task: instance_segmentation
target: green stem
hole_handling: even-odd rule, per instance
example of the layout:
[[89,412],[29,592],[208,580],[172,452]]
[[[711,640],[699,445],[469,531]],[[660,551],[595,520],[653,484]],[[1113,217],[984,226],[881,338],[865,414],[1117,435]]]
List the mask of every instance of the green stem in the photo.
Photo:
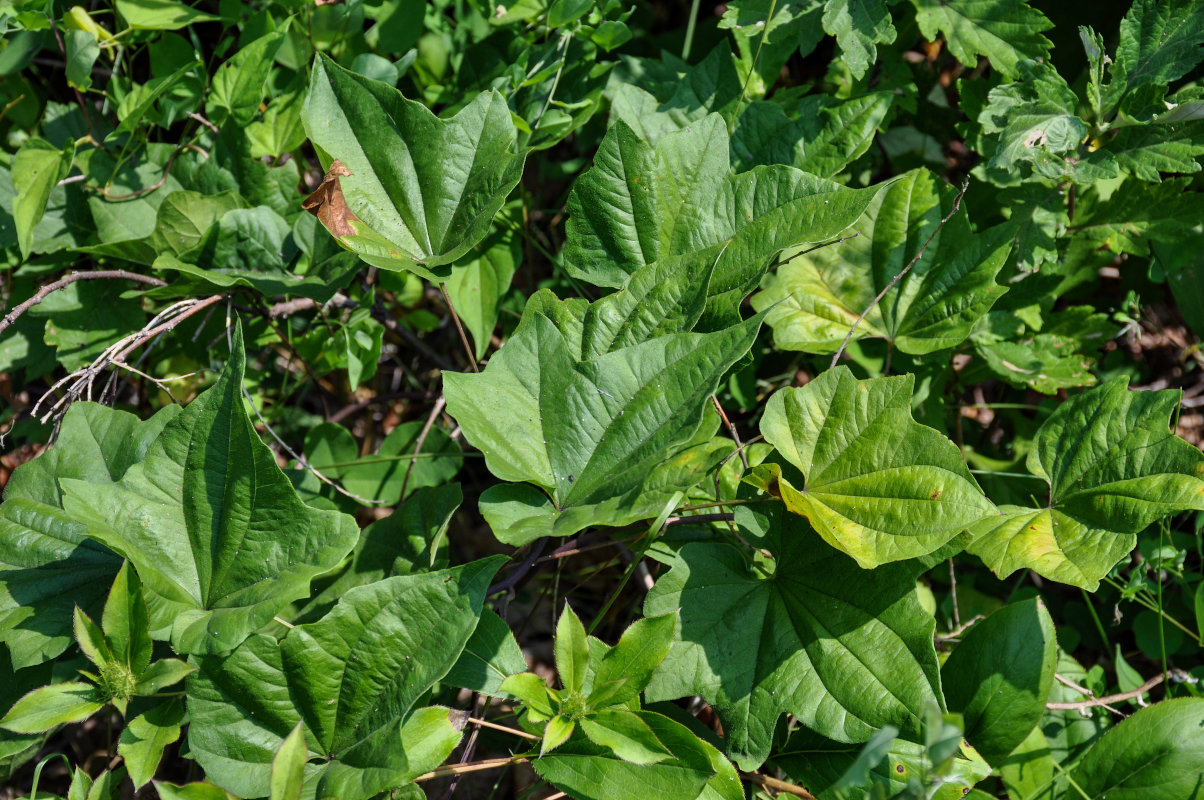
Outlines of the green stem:
[[1094,622],[1101,639],[1105,652],[1109,650],[1110,644],[1107,635],[1100,619],[1092,604],[1090,595],[1084,590],[1080,589],[1081,594]]
[[698,13],[700,5],[700,0],[692,0],[690,13],[688,19],[682,53],[682,60],[688,60],[692,45]]

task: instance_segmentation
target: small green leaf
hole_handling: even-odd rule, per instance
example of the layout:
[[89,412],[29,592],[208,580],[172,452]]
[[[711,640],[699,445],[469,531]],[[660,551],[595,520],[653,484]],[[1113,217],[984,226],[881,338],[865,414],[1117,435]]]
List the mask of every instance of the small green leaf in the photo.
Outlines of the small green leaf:
[[241,49],[213,73],[211,81],[211,91],[206,103],[206,111],[216,124],[222,124],[228,114],[239,126],[247,126],[258,114],[258,109],[265,93],[265,85],[276,54],[284,42],[286,35],[282,32],[275,32],[260,37]]
[[594,677],[594,687],[587,701],[591,708],[625,704],[639,696],[669,652],[678,621],[676,612],[640,619],[627,628],[616,645],[608,650],[597,666]]
[[528,707],[529,713],[534,712],[538,718],[533,720],[549,719],[555,715],[551,699],[548,693],[548,688],[543,679],[533,673],[523,672],[506,678],[501,684],[501,690],[518,698]]
[[69,174],[76,149],[73,141],[60,150],[41,138],[31,137],[23,142],[12,160],[11,175],[12,184],[16,194],[12,202],[12,213],[22,257],[27,258],[32,251],[34,243],[34,230],[45,214],[51,193],[59,182]]
[[152,662],[138,677],[135,693],[144,696],[149,696],[177,683],[196,671],[196,667],[178,659],[168,658]]
[[218,21],[218,17],[197,10],[177,0],[117,0],[116,7],[118,12],[130,28],[148,30],[175,30],[200,22]]
[[182,698],[170,698],[129,721],[121,733],[118,749],[135,787],[140,788],[152,779],[157,770],[165,748],[179,738],[181,727],[185,719],[185,706]]
[[301,800],[304,769],[308,755],[305,741],[304,724],[299,722],[282,743],[272,763],[270,800]]
[[64,37],[66,54],[66,75],[69,85],[81,91],[87,91],[92,85],[91,75],[93,67],[100,53],[100,47],[96,37],[90,31],[76,30],[67,30]]
[[845,366],[825,372],[802,388],[780,390],[771,397],[761,422],[761,432],[786,461],[800,469],[806,481],[797,489],[776,465],[765,464],[753,471],[759,483],[782,497],[790,511],[807,517],[826,542],[854,557],[865,568],[930,553],[995,510],[972,478],[956,446],[939,432],[915,422],[911,415],[912,375],[858,381]]
[[965,721],[965,737],[990,764],[997,766],[1020,744],[1041,719],[1054,677],[1056,654],[1056,640],[1053,622],[1041,600],[1035,598],[1007,606],[973,626],[942,667],[942,685],[950,710],[962,713]]
[[1121,722],[1089,750],[1071,774],[1075,783],[1091,800],[1164,800],[1168,798],[1188,798],[1198,791],[1201,779],[1200,765],[1204,763],[1204,698],[1165,700],[1138,712]]
[[74,626],[76,642],[86,657],[99,667],[103,667],[115,660],[114,654],[101,629],[77,606],[74,615]]
[[594,743],[612,750],[619,759],[637,764],[653,764],[673,757],[672,753],[666,749],[640,715],[626,710],[609,709],[594,713],[580,720],[583,733]]
[[509,289],[511,281],[522,259],[521,241],[511,229],[502,229],[491,234],[454,265],[446,287],[454,308],[464,325],[472,336],[476,358],[483,358],[490,345],[492,335],[497,322],[499,304]]
[[557,748],[569,738],[575,729],[576,723],[566,717],[559,715],[554,715],[548,722],[543,736],[540,753],[540,757]]
[[154,786],[162,800],[237,800],[234,796],[219,787],[209,783],[199,782],[181,785],[155,781]]
[[566,602],[558,621],[554,645],[557,670],[564,688],[569,692],[578,693],[582,691],[588,666],[589,650],[586,640],[586,634],[583,624]]
[[67,682],[35,689],[22,697],[0,721],[0,727],[18,733],[36,733],[48,730],[58,725],[82,721],[101,709],[105,704],[95,687],[85,683]]
[[126,664],[135,675],[141,675],[151,661],[152,648],[147,609],[143,596],[141,583],[127,560],[118,572],[111,589],[104,610],[102,622],[105,637],[115,658]]
[[307,133],[329,168],[327,181],[310,200],[312,211],[341,243],[372,265],[391,270],[410,270],[432,279],[444,279],[452,273],[450,265],[486,236],[493,217],[521,175],[525,155],[515,151],[517,133],[503,97],[492,91],[480,94],[450,119],[438,119],[423,104],[406,99],[392,86],[359,76],[338,66],[324,54],[318,54],[302,114]]
[[895,41],[897,33],[891,21],[891,16],[885,0],[825,0],[822,22],[824,31],[829,34],[835,36],[843,58],[853,76],[859,80],[877,59],[877,44],[890,44]]

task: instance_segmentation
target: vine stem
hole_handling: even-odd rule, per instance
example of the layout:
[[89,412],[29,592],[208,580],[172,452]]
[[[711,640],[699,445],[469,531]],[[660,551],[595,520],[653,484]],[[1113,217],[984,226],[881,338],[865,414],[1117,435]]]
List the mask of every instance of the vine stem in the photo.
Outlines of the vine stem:
[[1166,677],[1166,674],[1158,674],[1134,690],[1117,694],[1075,702],[1052,702],[1046,703],[1046,708],[1053,710],[1075,710],[1108,705],[1136,698],[1163,682]]
[[469,365],[474,373],[479,373],[479,370],[474,352],[471,347],[461,321],[453,305],[445,284],[440,283],[439,286],[458,333],[468,359]]
[[32,297],[13,308],[0,323],[0,333],[2,333],[30,308],[43,302],[47,296],[76,282],[83,280],[112,279],[124,279],[143,283],[158,287],[167,285],[165,281],[157,278],[123,270],[101,270],[89,272],[74,272],[57,281],[47,284],[39,289]]
[[691,49],[695,31],[696,23],[700,5],[700,0],[692,0],[691,6],[686,29],[682,52],[682,60],[688,60]]
[[881,301],[890,290],[913,269],[937,235],[950,220],[958,213],[962,201],[969,187],[969,175],[964,180],[949,212],[938,224],[908,264],[888,282],[855,321],[831,360],[829,368],[835,368],[857,329],[867,316]]
[[495,758],[462,764],[446,765],[439,767],[432,771],[419,776],[412,781],[416,784],[440,778],[494,769],[526,763],[528,759],[520,756],[512,756],[513,757]]
[[541,737],[516,729],[490,722],[486,720],[471,717],[466,721],[472,724],[503,732],[533,741],[540,741]]

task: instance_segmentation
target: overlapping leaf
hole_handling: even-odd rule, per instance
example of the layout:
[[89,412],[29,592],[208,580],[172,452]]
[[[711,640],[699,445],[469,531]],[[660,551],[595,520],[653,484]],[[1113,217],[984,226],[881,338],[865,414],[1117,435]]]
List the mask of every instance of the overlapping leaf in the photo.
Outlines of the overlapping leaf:
[[1038,60],[1047,57],[1052,44],[1041,34],[1054,26],[1040,11],[1021,0],[961,0],[952,4],[935,0],[913,0],[917,9],[916,20],[922,34],[929,40],[935,40],[938,33],[943,34],[953,55],[966,66],[977,66],[978,55],[986,56],[995,70],[1008,77],[1016,75],[1018,62],[1024,58]]
[[[725,122],[717,115],[711,115],[685,129],[665,136],[653,148],[622,122],[612,126],[595,157],[593,168],[576,181],[569,199],[565,267],[577,277],[604,286],[621,286],[638,267],[672,256],[697,255],[696,271],[713,265],[705,325],[711,329],[736,320],[738,304],[754,288],[773,258],[786,247],[832,238],[857,220],[877,190],[851,190],[783,165],[761,167],[732,177],[729,171],[729,139]],[[704,259],[707,248],[719,249]]]
[[850,555],[864,568],[928,554],[995,510],[967,469],[956,446],[937,431],[915,422],[911,415],[912,375],[858,381],[843,365],[822,374],[804,387],[779,390],[768,402],[761,424],[762,434],[787,462],[800,469],[804,481],[796,488],[793,476],[774,463],[754,468],[754,482],[782,498],[791,511],[807,517],[827,543]]
[[395,88],[345,70],[323,55],[318,55],[302,115],[308,135],[329,170],[327,180],[311,200],[312,210],[341,244],[371,264],[385,269],[411,270],[430,278],[447,278],[451,264],[487,234],[493,217],[522,173],[524,155],[516,152],[516,130],[504,98],[492,91],[480,95],[450,119],[440,120],[420,103],[406,99]]
[[307,769],[307,783],[317,786],[317,796],[359,800],[402,785],[443,761],[459,741],[460,731],[449,722],[449,710],[434,707],[411,710],[420,696],[452,668],[477,624],[486,588],[502,560],[495,557],[446,571],[390,578],[348,591],[333,610],[317,622],[293,628],[281,642],[257,633],[228,655],[205,657],[187,685],[190,716],[189,747],[210,779],[241,796],[258,797],[268,795],[272,761],[281,744],[300,721],[311,758],[323,758],[323,767]]
[[146,459],[130,468],[118,483],[104,486],[79,480],[60,480],[67,512],[88,526],[89,535],[124,555],[134,564],[145,585],[170,606],[172,643],[179,652],[222,652],[234,647],[290,602],[308,594],[310,578],[334,567],[351,549],[359,533],[353,518],[334,512],[317,511],[301,502],[248,419],[242,397],[244,356],[241,329],[236,330],[232,355],[216,384],[191,404],[165,428],[148,451]]
[[143,423],[130,413],[87,402],[74,404],[64,417],[56,444],[34,460],[15,470],[6,488],[4,502],[0,506],[0,636],[0,640],[8,645],[14,667],[20,668],[58,657],[72,641],[73,608],[77,605],[96,617],[121,562],[120,557],[88,537],[89,528],[62,510],[61,479],[73,479],[107,486],[121,479],[129,468],[143,459],[161,430],[179,413],[179,406],[168,406]]
[[969,548],[1001,577],[1021,568],[1030,568],[1048,578],[1094,590],[1103,576],[1136,545],[1137,533],[1164,516],[1183,511],[1204,509],[1204,454],[1171,432],[1168,421],[1178,401],[1175,391],[1130,392],[1126,380],[1121,377],[1089,390],[1058,407],[1039,431],[1027,461],[1028,470],[1049,485],[1049,504],[1043,508],[1006,507],[975,525],[976,538]]
[[752,346],[761,317],[709,334],[667,332],[686,329],[698,315],[706,290],[705,279],[656,266],[633,278],[633,287],[590,305],[582,301],[559,301],[548,291],[532,296],[519,327],[482,374],[444,373],[448,410],[460,424],[467,440],[484,453],[489,470],[501,480],[528,482],[532,487],[492,487],[482,498],[482,506],[497,532],[513,544],[543,535],[568,535],[588,525],[622,525],[656,516],[675,493],[690,488],[722,456],[711,443],[703,413],[722,374]]
[[729,754],[743,770],[758,767],[769,754],[776,721],[782,713],[792,713],[800,722],[832,739],[847,742],[865,741],[880,727],[891,724],[914,733],[927,705],[940,703],[939,670],[932,644],[934,621],[920,606],[914,591],[915,576],[922,568],[913,563],[881,566],[870,575],[850,559],[826,546],[801,519],[776,511],[761,543],[774,557],[771,563],[756,555],[757,567],[749,564],[749,555],[726,543],[702,542],[684,544],[672,562],[672,569],[657,582],[645,602],[644,614],[653,615],[680,609],[679,637],[645,694],[650,702],[699,694],[717,710],[724,727]]
[[[938,231],[941,219],[951,209],[955,195],[951,187],[938,185],[927,171],[913,171],[884,190],[872,201],[865,215],[853,226],[858,238],[790,260],[765,279],[764,290],[753,297],[753,308],[767,311],[767,322],[773,329],[776,344],[781,348],[823,353],[836,351],[865,309],[870,311],[857,328],[856,338],[883,337],[906,353],[920,354],[957,346],[1006,289],[995,282],[1011,246],[1009,229],[998,229],[976,236],[964,216],[954,216]],[[919,255],[919,259],[905,276],[876,304],[875,297]]]

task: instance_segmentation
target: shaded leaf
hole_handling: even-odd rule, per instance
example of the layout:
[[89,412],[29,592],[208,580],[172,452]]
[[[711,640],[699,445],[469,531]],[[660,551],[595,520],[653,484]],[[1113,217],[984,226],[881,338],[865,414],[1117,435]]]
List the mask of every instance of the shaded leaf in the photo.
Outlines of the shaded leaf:
[[1016,76],[1018,62],[1023,59],[1040,60],[1047,57],[1052,44],[1041,33],[1054,27],[1045,15],[1022,0],[964,0],[954,3],[947,3],[936,0],[912,0],[917,9],[916,20],[924,37],[935,42],[938,32],[943,34],[951,52],[962,64],[971,67],[977,66],[979,55],[987,56],[995,70],[1008,77]]

